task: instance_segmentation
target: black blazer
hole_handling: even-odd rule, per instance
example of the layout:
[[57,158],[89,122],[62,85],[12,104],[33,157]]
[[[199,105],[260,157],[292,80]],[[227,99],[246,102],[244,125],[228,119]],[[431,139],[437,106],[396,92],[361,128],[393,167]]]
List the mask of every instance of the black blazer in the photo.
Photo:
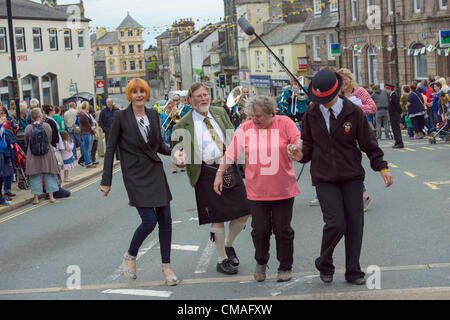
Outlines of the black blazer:
[[142,136],[132,109],[131,104],[128,108],[124,110],[116,112],[111,126],[106,149],[101,185],[111,186],[112,181],[113,159],[116,147],[119,149],[121,166],[124,184],[128,194],[130,206],[141,207],[159,207],[167,205],[172,200],[172,196],[167,181],[162,162],[157,153],[165,155],[171,155],[171,150],[162,140],[159,116],[156,110],[150,109],[146,109],[146,114],[149,120],[151,129],[151,136],[147,144]]
[[402,112],[400,101],[400,99],[395,91],[393,91],[391,95],[389,97],[389,105],[388,110],[389,108],[389,114],[392,115],[395,113],[401,114]]

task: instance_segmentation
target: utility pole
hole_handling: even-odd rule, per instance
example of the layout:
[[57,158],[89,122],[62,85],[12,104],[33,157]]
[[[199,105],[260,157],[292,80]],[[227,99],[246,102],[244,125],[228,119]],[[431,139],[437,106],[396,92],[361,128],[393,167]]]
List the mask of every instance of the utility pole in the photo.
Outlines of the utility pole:
[[[20,126],[20,114],[19,97],[19,93],[17,73],[16,58],[15,49],[13,24],[12,17],[12,13],[11,0],[6,0],[7,12],[7,17],[9,33],[9,43],[11,59],[12,75],[13,81],[12,79],[13,89],[13,99],[16,105],[16,117],[18,121],[18,125]],[[19,132],[23,132],[20,129]],[[24,129],[26,128],[21,128]]]
[[396,81],[395,83],[396,87],[396,91],[400,97],[401,91],[399,84],[400,82],[399,75],[399,63],[398,54],[397,33],[397,23],[396,19],[397,19],[396,5],[396,1],[394,0],[392,1],[393,7],[393,29],[394,37],[393,42],[394,40],[394,57],[395,65]]

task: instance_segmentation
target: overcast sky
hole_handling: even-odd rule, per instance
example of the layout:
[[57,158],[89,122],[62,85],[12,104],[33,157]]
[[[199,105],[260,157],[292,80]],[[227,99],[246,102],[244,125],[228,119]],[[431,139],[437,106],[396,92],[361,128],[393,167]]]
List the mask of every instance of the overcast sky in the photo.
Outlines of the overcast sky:
[[[211,22],[218,22],[224,15],[223,0],[119,0],[84,0],[85,12],[86,17],[91,19],[90,27],[97,27],[116,28],[126,16],[128,12],[138,22],[146,28],[151,28],[151,34],[144,33],[145,46],[152,44],[156,44],[154,31],[154,27],[164,27],[161,33],[176,20],[183,18],[192,18],[196,23],[195,30]],[[65,4],[78,3],[78,0],[58,0],[58,4]],[[40,3],[40,0],[31,0]],[[211,20],[215,17],[215,21]]]

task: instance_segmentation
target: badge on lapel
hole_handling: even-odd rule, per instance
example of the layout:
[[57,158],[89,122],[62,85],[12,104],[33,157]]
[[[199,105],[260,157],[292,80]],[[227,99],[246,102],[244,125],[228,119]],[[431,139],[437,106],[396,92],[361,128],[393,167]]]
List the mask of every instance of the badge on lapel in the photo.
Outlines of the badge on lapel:
[[343,124],[344,130],[344,134],[349,135],[351,133],[351,129],[352,125],[350,122],[347,122]]

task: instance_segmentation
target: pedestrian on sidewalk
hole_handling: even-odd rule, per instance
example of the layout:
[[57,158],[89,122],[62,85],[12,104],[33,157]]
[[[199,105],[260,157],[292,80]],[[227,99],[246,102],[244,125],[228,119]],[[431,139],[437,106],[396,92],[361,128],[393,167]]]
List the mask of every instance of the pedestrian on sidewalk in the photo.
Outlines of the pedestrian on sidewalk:
[[100,188],[104,196],[108,195],[111,189],[114,153],[118,146],[121,157],[121,166],[124,184],[128,194],[130,206],[135,206],[143,222],[135,232],[128,250],[124,255],[123,260],[124,276],[135,281],[137,277],[136,270],[136,259],[139,249],[144,241],[154,229],[157,223],[159,227],[159,235],[161,250],[162,269],[167,285],[171,286],[180,283],[170,266],[171,241],[172,237],[172,225],[170,205],[172,197],[159,153],[167,156],[171,156],[171,150],[162,140],[159,114],[153,109],[147,109],[144,104],[150,100],[150,88],[145,80],[137,78],[130,81],[126,88],[126,96],[131,105],[126,109],[115,113],[113,122],[109,133],[104,162],[103,174]]
[[5,126],[7,121],[6,119],[7,115],[3,110],[1,107],[0,112],[0,205],[8,205],[11,203],[10,202],[6,200],[2,193],[2,188],[4,180],[3,173],[5,169],[5,162],[7,161],[5,153],[6,152],[8,147],[7,143],[6,132]]
[[61,149],[61,156],[63,161],[64,167],[63,165],[64,175],[64,182],[72,182],[72,181],[69,177],[69,171],[75,167],[76,166],[76,162],[72,152],[74,143],[71,138],[68,132],[63,130],[60,134],[62,138],[64,149]]
[[365,283],[364,273],[361,269],[359,262],[362,244],[364,220],[363,205],[363,182],[366,175],[361,163],[363,151],[370,159],[371,166],[374,171],[379,171],[386,187],[392,185],[393,179],[389,171],[387,162],[383,160],[383,152],[378,145],[374,134],[364,113],[360,108],[345,97],[338,94],[343,81],[340,75],[330,70],[321,70],[313,78],[308,89],[309,96],[313,102],[306,111],[301,127],[301,135],[303,142],[302,154],[291,155],[303,164],[311,161],[311,173],[312,183],[316,190],[323,215],[324,224],[320,255],[315,261],[316,268],[320,271],[320,277],[322,281],[328,283],[332,282],[335,269],[333,262],[333,252],[340,240],[345,236],[345,255],[346,267],[345,278],[349,283],[360,285]]
[[[107,145],[108,141],[109,133],[113,120],[114,116],[115,113],[120,110],[115,104],[113,100],[109,97],[106,101],[106,108],[103,109],[100,113],[99,117],[98,124],[102,129],[105,135],[105,144]],[[117,150],[116,152],[116,159],[119,160],[120,158]]]
[[[252,236],[255,252],[256,265],[254,275],[255,281],[264,281],[266,277],[266,270],[269,257],[270,240],[272,232],[275,236],[277,257],[279,262],[277,282],[289,281],[292,277],[292,271],[294,247],[294,231],[291,225],[293,210],[294,200],[300,193],[297,182],[293,162],[288,153],[288,148],[301,149],[300,133],[294,121],[291,117],[276,115],[277,104],[274,98],[267,96],[254,96],[247,101],[245,113],[252,119],[241,124],[226,152],[215,178],[214,185],[215,192],[220,195],[223,191],[224,172],[244,154],[247,160],[245,171],[247,197],[249,201],[252,215]],[[265,155],[270,156],[264,158],[257,155]]]
[[[39,203],[39,195],[43,193],[43,181],[42,177],[44,178],[46,191],[49,195],[50,203],[55,203],[53,193],[59,190],[55,175],[59,174],[59,169],[54,150],[50,144],[52,137],[52,129],[49,124],[44,122],[42,113],[40,108],[33,108],[30,113],[31,124],[26,127],[25,132],[25,139],[28,144],[26,166],[26,174],[30,176],[31,191],[34,196],[33,204],[35,205]],[[37,148],[41,152],[38,154],[34,153]],[[42,137],[42,128],[46,135]]]
[[[231,140],[231,136],[226,131],[234,133],[234,128],[225,110],[221,107],[211,107],[210,90],[201,83],[195,83],[190,86],[187,96],[187,103],[193,107],[173,128],[173,141],[179,141],[174,147],[185,150],[186,158],[186,171],[189,181],[195,192],[198,216],[200,225],[211,224],[210,236],[215,245],[218,257],[216,271],[226,274],[237,274],[239,261],[233,246],[233,242],[245,227],[250,211],[244,183],[235,166],[233,177],[234,183],[219,196],[213,189],[214,179],[227,145]],[[189,134],[190,139],[179,140],[179,134]],[[228,236],[225,232],[225,222],[230,222],[228,226]]]
[[76,148],[81,145],[80,140],[80,129],[76,122],[77,122],[77,106],[75,102],[70,102],[69,104],[69,108],[64,114],[64,119],[67,129],[68,133],[69,133],[74,144],[73,150],[72,150],[74,158],[77,160],[77,152]]
[[83,101],[81,105],[80,111],[78,114],[80,126],[81,145],[81,149],[82,157],[84,161],[85,168],[96,168],[96,165],[93,163],[91,155],[94,134],[93,123],[89,114],[89,104],[87,101]]

